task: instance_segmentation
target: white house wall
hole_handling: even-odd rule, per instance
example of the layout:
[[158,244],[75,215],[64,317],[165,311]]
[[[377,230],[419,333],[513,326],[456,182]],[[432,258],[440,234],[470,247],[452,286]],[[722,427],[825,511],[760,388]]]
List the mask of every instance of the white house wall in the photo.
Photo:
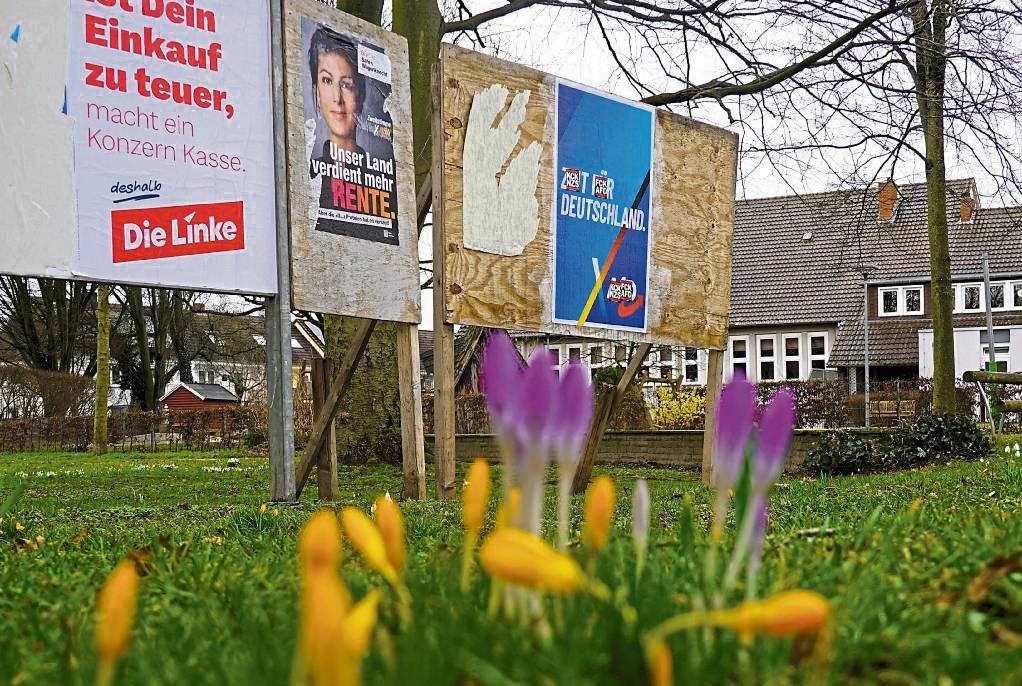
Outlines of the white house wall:
[[[982,351],[981,336],[982,328],[959,328],[954,331],[955,365],[956,377],[961,378],[964,372],[984,369],[986,360]],[[919,344],[920,376],[928,378],[933,377],[933,331],[928,329],[919,330]],[[1022,326],[1000,327],[994,327],[999,330],[1006,328],[1010,329],[1008,371],[1015,372],[1022,371]]]

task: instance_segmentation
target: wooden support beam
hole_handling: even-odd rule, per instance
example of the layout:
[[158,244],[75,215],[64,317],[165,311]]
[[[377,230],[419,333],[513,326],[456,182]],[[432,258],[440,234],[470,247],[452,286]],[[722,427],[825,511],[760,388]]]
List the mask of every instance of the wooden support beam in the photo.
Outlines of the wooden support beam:
[[454,330],[453,325],[447,323],[445,300],[446,294],[443,201],[443,176],[442,171],[444,138],[442,112],[442,71],[439,63],[433,66],[432,86],[433,123],[432,127],[433,151],[432,187],[433,209],[433,250],[434,362],[434,454],[436,465],[436,493],[438,500],[453,497],[455,493],[455,431]]
[[966,371],[963,375],[963,381],[968,382],[972,382],[998,384],[1022,384],[1022,373],[1018,372],[1002,372],[980,371]]
[[1022,413],[1022,400],[1008,400],[1002,402],[1001,407],[1002,412],[1009,412]]
[[651,344],[641,343],[637,348],[621,378],[616,386],[602,385],[599,389],[589,430],[585,439],[572,486],[572,493],[577,494],[585,491],[591,478],[592,472],[599,446],[611,417],[619,408],[625,397],[628,387],[636,377],[651,349]]
[[[318,467],[318,493],[319,499],[333,501],[338,499],[337,444],[336,439],[335,424],[332,420],[328,425],[326,439],[316,459]],[[314,359],[312,369],[312,387],[314,422],[323,414],[330,386],[332,374],[332,365],[330,359]]]
[[723,381],[723,352],[709,349],[706,388],[702,462],[702,481],[704,486],[710,486],[712,479],[713,455],[717,418],[717,400],[722,389]]
[[416,325],[397,324],[397,347],[400,400],[400,416],[402,443],[403,495],[405,499],[419,500],[425,498],[425,459],[418,330]]
[[296,479],[296,491],[295,500],[299,499],[313,466],[317,462],[318,454],[328,437],[331,426],[352,378],[363,355],[376,325],[377,320],[365,319],[360,321],[331,382],[330,389],[325,401],[322,413],[315,420]]

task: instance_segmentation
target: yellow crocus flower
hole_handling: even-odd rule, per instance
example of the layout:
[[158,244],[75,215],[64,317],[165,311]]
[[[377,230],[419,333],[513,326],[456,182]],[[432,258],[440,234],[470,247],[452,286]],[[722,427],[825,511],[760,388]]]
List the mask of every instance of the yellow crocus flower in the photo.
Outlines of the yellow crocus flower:
[[117,663],[127,649],[136,612],[138,577],[134,563],[128,559],[120,562],[108,578],[100,591],[97,602],[96,646],[99,660],[97,676],[97,684],[104,685],[110,683]]
[[557,551],[541,539],[530,533],[512,527],[504,527],[493,532],[484,543],[480,551],[480,561],[484,569],[492,576],[511,584],[558,594],[572,594],[587,587],[587,578],[574,559]]
[[501,503],[498,507],[495,519],[495,528],[498,529],[508,526],[513,526],[517,520],[520,512],[522,495],[519,487],[512,487],[509,491],[506,501]]
[[396,586],[399,582],[399,577],[388,557],[385,543],[381,533],[373,523],[363,512],[353,507],[345,507],[342,512],[342,520],[345,532],[352,543],[369,566],[381,574],[387,581]]
[[303,604],[301,631],[301,642],[303,662],[313,686],[356,686],[358,682],[358,663],[343,649],[344,625],[349,603],[348,592],[334,570],[321,568],[312,570],[306,577],[302,592]]
[[360,660],[369,649],[373,632],[377,621],[380,596],[379,591],[373,590],[350,610],[344,620],[343,627],[343,638],[345,650],[356,660]]
[[482,527],[491,491],[491,480],[489,463],[483,458],[476,458],[470,466],[467,473],[463,496],[462,509],[464,526],[467,533],[472,534],[478,534]]
[[648,656],[651,686],[673,686],[674,682],[673,665],[673,658],[669,648],[663,641],[657,641],[652,647]]
[[312,516],[304,526],[299,537],[298,546],[303,569],[306,573],[316,570],[335,570],[340,563],[342,555],[341,534],[337,519],[334,513],[328,510],[321,510]]
[[378,497],[375,502],[374,515],[374,522],[384,542],[387,558],[398,575],[403,574],[406,556],[405,543],[405,530],[402,513],[394,501],[387,494]]
[[609,476],[602,475],[595,479],[588,490],[584,505],[584,516],[582,537],[585,545],[593,553],[597,553],[606,545],[615,508],[615,489],[613,480]]
[[729,628],[737,632],[747,641],[756,636],[786,636],[815,633],[829,621],[832,611],[831,603],[820,594],[812,591],[796,589],[782,592],[762,600],[745,602],[732,609],[711,613],[709,623]]

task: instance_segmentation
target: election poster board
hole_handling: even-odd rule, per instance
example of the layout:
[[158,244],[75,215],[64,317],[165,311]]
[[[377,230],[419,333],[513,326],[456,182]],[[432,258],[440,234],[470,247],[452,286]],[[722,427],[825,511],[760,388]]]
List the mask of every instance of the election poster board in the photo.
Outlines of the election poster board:
[[726,130],[557,78],[552,75],[445,43],[434,88],[441,160],[434,160],[434,204],[440,207],[435,259],[442,274],[442,318],[446,323],[517,329],[562,335],[719,349],[726,346],[738,146],[737,136]]
[[655,109],[561,81],[556,85],[556,197],[553,224],[553,280],[554,322],[579,326],[645,332],[646,324],[650,243],[650,212],[654,117]]
[[406,41],[401,37],[312,0],[287,0],[286,11],[287,108],[291,223],[291,268],[293,305],[298,309],[417,324],[421,320],[410,96]]
[[3,20],[17,22],[18,38],[13,51],[3,52],[9,83],[0,85],[0,93],[12,94],[1,115],[17,123],[11,132],[5,128],[5,148],[15,148],[0,204],[6,222],[5,233],[19,246],[34,244],[15,264],[0,261],[0,270],[16,274],[86,279],[105,282],[272,295],[276,290],[275,193],[268,8],[267,0],[62,0],[29,3],[4,3]]

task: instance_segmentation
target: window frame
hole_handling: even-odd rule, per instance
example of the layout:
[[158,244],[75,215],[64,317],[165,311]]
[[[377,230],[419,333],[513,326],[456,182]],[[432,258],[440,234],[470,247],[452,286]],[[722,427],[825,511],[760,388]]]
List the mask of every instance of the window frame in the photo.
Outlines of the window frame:
[[[880,287],[878,290],[877,312],[879,317],[889,317],[900,316],[902,309],[902,298],[899,287]],[[887,312],[884,307],[884,296],[889,293],[894,293],[895,297],[895,310],[892,312]]]
[[[830,344],[828,331],[814,331],[807,333],[807,351],[809,363],[809,376],[815,368],[812,363],[816,361],[822,361],[822,365],[819,369],[823,370],[827,369],[827,362],[829,358]],[[822,355],[813,353],[812,344],[813,337],[823,337],[824,351]]]
[[[909,285],[877,287],[877,313],[878,317],[917,316],[925,314],[925,290],[923,285],[913,284]],[[907,295],[909,291],[918,291],[920,309],[909,311],[907,307]],[[884,310],[884,296],[889,293],[895,293],[896,309],[892,313]]]
[[1010,287],[1008,289],[1011,294],[1011,305],[1012,309],[1022,309],[1022,281],[1011,281],[1013,282],[1008,282]]
[[[750,335],[741,335],[739,336],[729,336],[728,345],[728,351],[729,369],[732,379],[735,374],[735,363],[743,365],[746,378],[750,379],[749,369],[750,361]],[[745,353],[743,358],[735,359],[734,342],[741,341],[745,343]]]
[[[902,303],[902,308],[905,315],[922,315],[925,311],[925,291],[922,285],[914,286],[906,286],[900,289],[901,291],[900,296]],[[907,297],[909,291],[919,291],[919,310],[909,311],[907,307]]]
[[[757,356],[756,361],[757,381],[777,381],[778,363],[777,334],[756,335]],[[761,341],[770,340],[772,344],[772,356],[765,356],[762,351]],[[773,368],[773,374],[768,378],[762,374],[764,361],[772,364]]]
[[[991,294],[995,287],[1001,287],[1002,291],[1002,306],[993,306],[993,298],[991,298],[991,310],[997,312],[1008,310],[1008,293],[1010,282],[997,281],[999,282],[991,282],[990,286]],[[985,295],[986,288],[985,285],[983,289]]]
[[[680,357],[681,363],[680,377],[683,384],[692,385],[701,385],[700,370],[700,360],[699,349],[691,346],[687,346],[682,349]],[[688,377],[689,368],[695,368],[695,378],[691,380]],[[695,352],[695,358],[692,360],[688,359],[688,354],[690,350]]]
[[[983,312],[985,309],[985,297],[983,285],[978,283],[966,283],[960,285],[961,298],[958,304],[960,305],[959,311],[965,313],[970,313]],[[976,289],[978,293],[978,308],[966,308],[966,292],[972,288]]]
[[[783,364],[783,380],[800,380],[804,378],[804,368],[802,350],[802,341],[803,335],[800,333],[782,334],[782,344],[781,349]],[[788,363],[793,361],[797,362],[798,368],[797,376],[793,377],[789,377],[787,367]],[[787,343],[788,339],[797,341],[797,348],[795,356],[790,356],[788,352]]]

